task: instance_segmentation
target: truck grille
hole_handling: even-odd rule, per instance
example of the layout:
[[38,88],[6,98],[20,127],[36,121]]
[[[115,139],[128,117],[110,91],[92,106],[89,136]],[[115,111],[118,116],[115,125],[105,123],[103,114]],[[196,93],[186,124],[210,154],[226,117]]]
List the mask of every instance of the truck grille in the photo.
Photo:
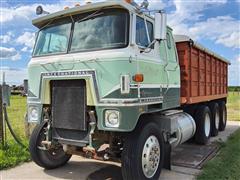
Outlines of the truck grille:
[[87,129],[86,114],[86,81],[84,80],[61,80],[59,81],[51,81],[51,86],[52,116],[53,128],[55,128],[59,130],[61,129],[65,131],[68,130],[86,131]]

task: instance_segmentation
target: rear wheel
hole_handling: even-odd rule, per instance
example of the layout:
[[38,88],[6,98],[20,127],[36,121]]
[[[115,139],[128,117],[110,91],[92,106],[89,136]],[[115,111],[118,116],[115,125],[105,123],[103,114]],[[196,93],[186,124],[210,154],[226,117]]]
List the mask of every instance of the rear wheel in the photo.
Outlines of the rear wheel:
[[195,114],[194,118],[196,122],[196,126],[195,141],[196,143],[204,145],[208,143],[210,137],[211,127],[211,114],[210,109],[206,106],[202,105],[200,106],[199,106]]
[[220,123],[220,115],[219,106],[218,104],[213,102],[213,104],[212,102],[209,106],[211,111],[211,135],[213,136],[217,136],[218,134]]
[[163,164],[164,150],[164,143],[162,135],[160,130],[157,125],[158,124],[152,123],[148,123],[142,127],[132,133],[126,138],[123,149],[122,156],[122,171],[123,179],[128,180],[138,179],[141,180],[149,180],[158,179],[160,175]]
[[227,110],[226,105],[224,101],[221,101],[219,104],[220,117],[219,130],[220,131],[224,131],[226,127],[227,121]]
[[29,147],[30,154],[32,158],[33,161],[40,166],[47,169],[53,169],[61,166],[66,164],[69,160],[71,157],[71,155],[65,154],[61,145],[59,144],[53,145],[55,146],[48,149],[47,149],[43,146],[41,142],[46,139],[45,134],[47,124],[48,123],[44,122],[41,124],[36,126],[30,138]]

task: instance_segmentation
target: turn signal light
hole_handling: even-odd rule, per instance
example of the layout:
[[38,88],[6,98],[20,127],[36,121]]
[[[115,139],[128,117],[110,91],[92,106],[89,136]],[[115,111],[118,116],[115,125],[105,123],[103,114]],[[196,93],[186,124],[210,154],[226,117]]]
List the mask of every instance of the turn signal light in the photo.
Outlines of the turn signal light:
[[143,82],[144,80],[144,75],[142,74],[136,74],[133,76],[133,80],[136,82]]

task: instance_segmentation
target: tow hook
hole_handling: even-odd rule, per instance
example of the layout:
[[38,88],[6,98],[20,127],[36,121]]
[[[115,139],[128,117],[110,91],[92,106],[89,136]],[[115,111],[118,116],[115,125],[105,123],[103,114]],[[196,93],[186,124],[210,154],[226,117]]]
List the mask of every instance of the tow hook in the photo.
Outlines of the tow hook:
[[89,122],[90,127],[89,140],[89,147],[87,147],[91,150],[92,149],[96,150],[93,148],[93,135],[96,127],[96,123],[95,112],[93,111],[89,111],[90,123]]

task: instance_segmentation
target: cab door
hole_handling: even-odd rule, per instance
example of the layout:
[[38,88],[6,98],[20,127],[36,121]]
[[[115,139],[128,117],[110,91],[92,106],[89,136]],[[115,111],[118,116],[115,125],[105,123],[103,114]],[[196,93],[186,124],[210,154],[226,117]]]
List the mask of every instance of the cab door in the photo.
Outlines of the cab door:
[[166,90],[165,91],[164,100],[164,104],[165,108],[170,108],[175,107],[180,105],[180,68],[178,60],[177,52],[175,43],[173,38],[172,31],[170,28],[168,28],[166,38],[165,48],[167,57],[167,63],[165,67],[165,70],[167,74],[168,81],[168,85]]
[[166,61],[160,56],[159,49],[159,43],[156,43],[149,48],[147,48],[154,39],[154,24],[152,19],[144,15],[140,16],[136,15],[135,20],[136,24],[135,43],[134,49],[135,47],[136,68],[136,72],[144,75],[144,81],[138,85],[140,85],[140,91],[139,89],[141,99],[146,99],[150,102],[157,101],[153,103],[162,103],[162,100],[160,100],[162,97],[162,88],[167,82],[167,76],[164,70],[165,64],[166,66]]

